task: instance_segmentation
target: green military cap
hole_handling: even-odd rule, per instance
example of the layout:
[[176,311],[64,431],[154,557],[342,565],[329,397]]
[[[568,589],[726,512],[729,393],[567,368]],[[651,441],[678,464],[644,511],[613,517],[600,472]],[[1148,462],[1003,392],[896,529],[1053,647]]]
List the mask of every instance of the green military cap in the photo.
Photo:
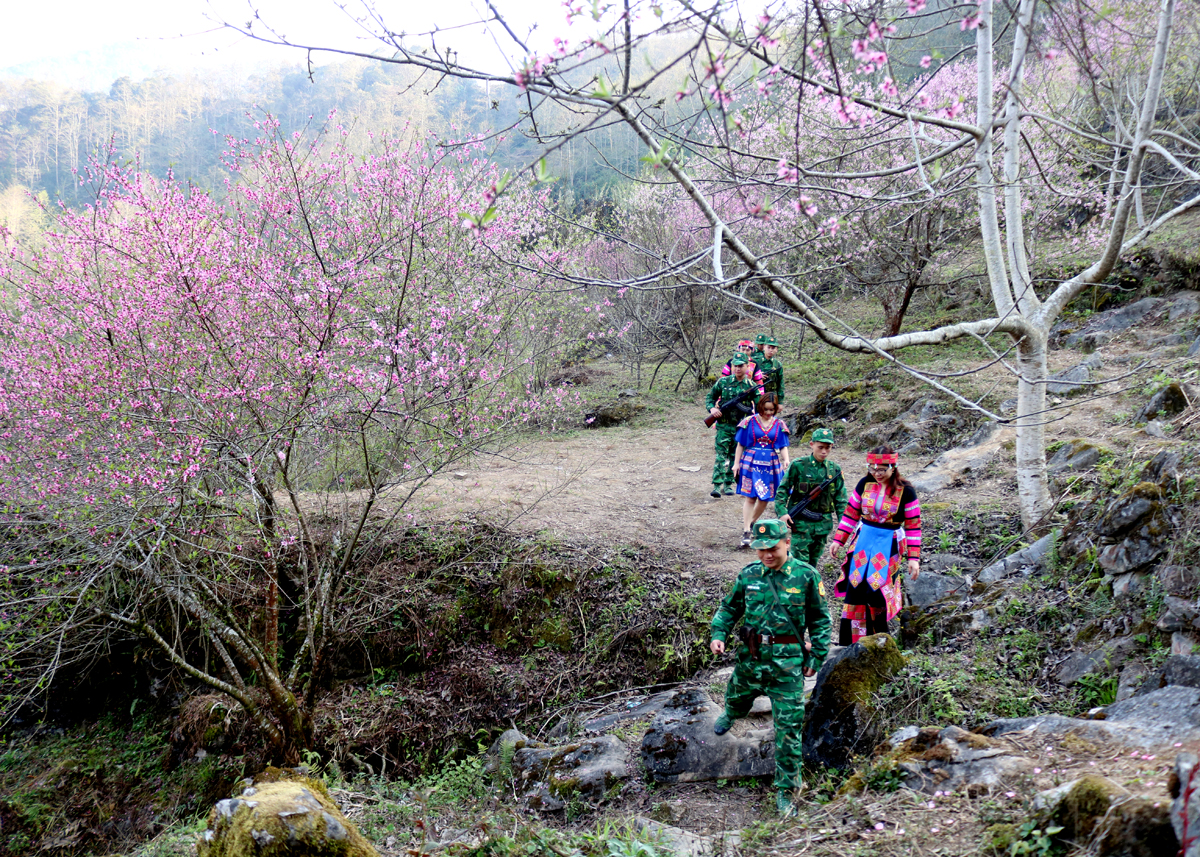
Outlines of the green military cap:
[[791,536],[787,526],[781,521],[777,519],[761,519],[752,525],[752,534],[754,539],[749,546],[754,549],[770,549],[783,539]]
[[736,352],[730,360],[731,366],[744,365],[749,362],[746,356],[740,352]]
[[824,428],[818,428],[813,431],[811,437],[812,442],[834,443],[834,434],[830,429]]
[[760,346],[767,345],[778,347],[778,342],[771,334],[760,334],[756,336],[755,344]]

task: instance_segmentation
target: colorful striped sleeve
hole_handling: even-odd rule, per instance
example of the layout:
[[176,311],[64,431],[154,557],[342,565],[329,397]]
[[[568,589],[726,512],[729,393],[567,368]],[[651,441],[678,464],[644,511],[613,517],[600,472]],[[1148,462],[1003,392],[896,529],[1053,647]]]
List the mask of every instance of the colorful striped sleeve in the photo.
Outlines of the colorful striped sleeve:
[[906,538],[908,559],[920,559],[922,543],[921,520],[921,513],[919,500],[914,489],[908,485],[902,498],[903,505],[905,538]]
[[835,532],[832,537],[834,542],[840,545],[846,544],[853,534],[861,517],[861,491],[866,480],[864,479],[859,482],[848,498],[845,510]]

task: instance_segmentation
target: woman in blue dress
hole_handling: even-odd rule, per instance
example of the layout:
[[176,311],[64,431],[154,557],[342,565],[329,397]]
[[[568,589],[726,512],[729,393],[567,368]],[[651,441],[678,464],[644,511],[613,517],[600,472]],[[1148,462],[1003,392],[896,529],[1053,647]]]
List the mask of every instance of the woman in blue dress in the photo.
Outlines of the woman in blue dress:
[[740,422],[736,438],[736,448],[733,471],[737,484],[737,493],[745,497],[743,505],[743,528],[742,547],[750,546],[751,538],[751,526],[762,514],[775,497],[781,477],[790,465],[788,429],[783,420],[777,418],[778,404],[774,395],[767,394],[757,399],[756,414]]

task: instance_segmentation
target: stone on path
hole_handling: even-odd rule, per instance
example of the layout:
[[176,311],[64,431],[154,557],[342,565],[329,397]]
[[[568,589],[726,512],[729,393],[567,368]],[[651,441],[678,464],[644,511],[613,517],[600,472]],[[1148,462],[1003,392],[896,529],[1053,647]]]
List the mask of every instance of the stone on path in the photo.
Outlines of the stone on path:
[[647,835],[665,846],[665,850],[676,857],[733,857],[738,853],[741,840],[741,831],[724,831],[715,835],[702,835],[642,817],[636,817],[633,823],[639,832]]

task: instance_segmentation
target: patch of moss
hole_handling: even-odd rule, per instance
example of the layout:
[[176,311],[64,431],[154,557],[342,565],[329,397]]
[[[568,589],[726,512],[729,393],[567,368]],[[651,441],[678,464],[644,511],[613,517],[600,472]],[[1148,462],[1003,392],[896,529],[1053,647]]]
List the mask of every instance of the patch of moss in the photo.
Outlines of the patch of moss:
[[851,706],[869,704],[873,694],[889,681],[905,664],[904,658],[894,640],[886,634],[878,634],[860,639],[863,652],[859,657],[839,663],[824,681],[824,692],[831,695],[829,701],[834,707],[847,708]]
[[1013,853],[1013,848],[1020,838],[1020,831],[1016,825],[1008,823],[997,823],[986,828],[981,840],[981,849],[985,854],[1006,855]]

